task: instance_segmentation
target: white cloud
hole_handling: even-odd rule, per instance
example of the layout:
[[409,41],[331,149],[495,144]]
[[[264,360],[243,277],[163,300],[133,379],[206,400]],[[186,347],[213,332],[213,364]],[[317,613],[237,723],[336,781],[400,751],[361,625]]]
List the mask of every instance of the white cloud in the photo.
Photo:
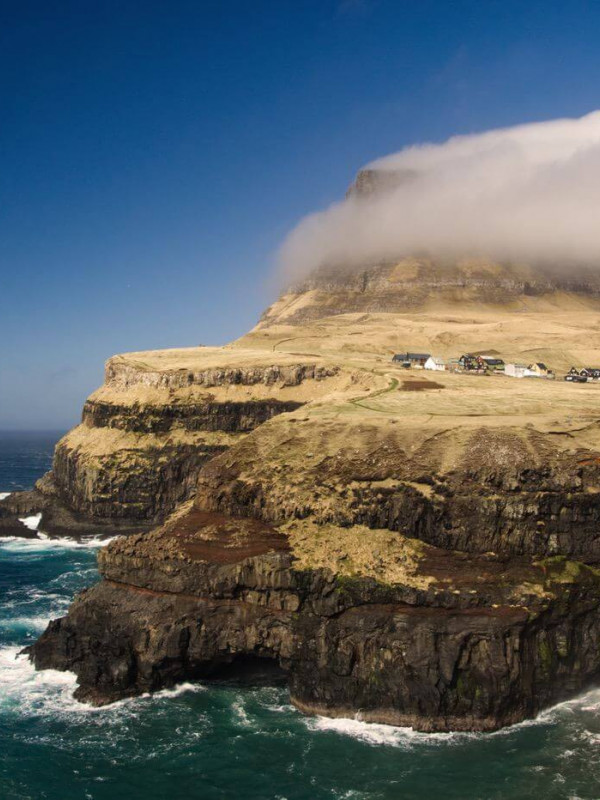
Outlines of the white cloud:
[[285,240],[279,256],[287,275],[296,277],[322,265],[358,267],[417,253],[448,257],[480,256],[517,261],[550,261],[558,265],[578,261],[600,266],[600,111],[578,119],[564,119],[491,131],[481,134],[455,137],[440,145],[428,144],[413,146],[371,163],[367,168],[389,173],[398,172],[402,179],[394,187],[366,196],[353,195],[325,210],[304,218]]

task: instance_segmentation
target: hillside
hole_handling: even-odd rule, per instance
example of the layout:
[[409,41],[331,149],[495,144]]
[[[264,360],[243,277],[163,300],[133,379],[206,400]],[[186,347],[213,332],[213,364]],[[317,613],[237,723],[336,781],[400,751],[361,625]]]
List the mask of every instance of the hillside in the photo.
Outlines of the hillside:
[[494,264],[469,262],[452,265],[436,265],[427,260],[412,258],[390,265],[371,268],[350,276],[340,272],[320,274],[282,295],[265,313],[256,327],[234,345],[242,347],[261,347],[276,352],[334,354],[338,360],[363,354],[385,360],[395,352],[410,350],[429,352],[444,358],[457,357],[464,352],[498,351],[506,360],[528,361],[541,360],[559,370],[600,360],[600,294],[595,281],[550,280],[546,274],[529,269]]

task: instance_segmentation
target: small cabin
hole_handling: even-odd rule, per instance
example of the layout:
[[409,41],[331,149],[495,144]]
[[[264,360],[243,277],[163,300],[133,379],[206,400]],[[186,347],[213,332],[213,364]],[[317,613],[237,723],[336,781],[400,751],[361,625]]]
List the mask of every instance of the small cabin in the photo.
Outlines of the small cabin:
[[485,364],[487,368],[491,371],[503,371],[505,368],[505,362],[501,359],[491,356],[482,355],[481,357]]
[[473,354],[464,354],[459,358],[458,362],[461,369],[467,371],[475,371],[484,372],[487,368],[486,364],[482,356]]
[[407,364],[413,367],[424,367],[426,361],[430,358],[430,354],[426,353],[408,352],[395,354],[392,359],[393,362],[400,362],[403,364]]
[[588,380],[599,381],[600,379],[600,368],[585,367],[578,373],[582,376],[587,377]]
[[582,383],[586,383],[588,380],[587,368],[582,369],[580,370],[575,367],[571,367],[568,373],[565,375],[564,380],[570,382]]
[[512,363],[506,363],[504,373],[508,376],[518,378],[522,378],[526,376],[528,371],[528,367],[524,364]]
[[446,362],[442,359],[437,357],[431,356],[427,360],[424,365],[424,369],[438,371],[445,371],[447,368]]
[[536,362],[529,365],[527,369],[530,377],[545,377],[548,375],[549,371],[546,365],[542,362]]

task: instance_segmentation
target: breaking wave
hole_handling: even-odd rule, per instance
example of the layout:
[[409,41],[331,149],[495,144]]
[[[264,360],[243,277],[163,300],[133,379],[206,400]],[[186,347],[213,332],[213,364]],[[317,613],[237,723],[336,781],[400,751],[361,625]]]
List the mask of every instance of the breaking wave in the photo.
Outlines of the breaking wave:
[[[535,717],[495,731],[486,733],[457,731],[429,733],[417,731],[409,727],[398,727],[385,724],[366,722],[356,718],[331,718],[320,716],[304,719],[306,726],[313,731],[333,732],[359,740],[371,745],[384,745],[406,749],[417,745],[464,744],[470,741],[514,736],[526,729],[557,724],[578,712],[585,712],[600,717],[600,688],[595,688],[575,698],[557,704],[539,714]],[[600,741],[600,731],[595,737]]]
[[116,536],[105,538],[98,536],[82,537],[78,539],[65,537],[57,538],[52,538],[38,530],[38,537],[29,539],[18,537],[7,537],[0,539],[0,548],[17,553],[19,552],[28,553],[40,553],[49,552],[53,550],[60,550],[97,549],[106,545],[119,537]]
[[37,513],[37,514],[22,518],[19,518],[19,521],[23,523],[29,530],[36,531],[38,530],[38,527],[42,517],[42,513]]
[[206,690],[202,684],[182,683],[171,689],[165,689],[152,695],[146,694],[121,700],[108,706],[97,707],[82,703],[73,698],[73,693],[77,685],[76,677],[73,673],[54,670],[37,671],[19,646],[7,646],[0,648],[0,710],[5,713],[10,712],[23,716],[35,716],[39,717],[65,715],[79,717],[92,714],[115,718],[138,710],[140,706],[158,702],[163,699],[178,697],[188,693],[196,693]]

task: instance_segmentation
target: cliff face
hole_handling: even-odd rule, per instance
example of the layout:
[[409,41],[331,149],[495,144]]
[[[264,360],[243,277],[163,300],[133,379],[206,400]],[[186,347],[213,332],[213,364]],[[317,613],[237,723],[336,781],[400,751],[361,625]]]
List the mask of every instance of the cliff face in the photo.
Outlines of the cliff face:
[[[379,420],[368,421],[358,414],[343,419],[322,416],[302,421],[287,418],[273,423],[223,456],[212,460],[199,474],[198,502],[208,509],[234,515],[252,515],[276,525],[291,520],[308,519],[345,528],[354,525],[394,531],[438,547],[474,553],[494,552],[506,556],[549,556],[560,554],[589,563],[600,562],[600,461],[598,450],[589,450],[589,444],[598,444],[599,426],[591,425],[583,432],[567,434],[568,449],[559,434],[504,426],[447,429],[431,424],[416,432],[406,420],[390,426]],[[267,437],[274,452],[288,450],[281,458],[257,459],[257,450]],[[292,479],[281,465],[293,454]]]
[[100,556],[101,583],[79,596],[66,617],[53,623],[30,651],[37,668],[73,669],[78,676],[77,698],[97,704],[191,679],[218,677],[227,664],[231,675],[254,659],[276,662],[288,675],[292,700],[303,712],[347,716],[359,711],[362,719],[412,726],[422,730],[490,730],[517,721],[585,687],[599,675],[600,575],[594,570],[557,558],[533,565],[524,561],[506,561],[490,555],[473,559],[427,547],[420,554],[417,567],[404,584],[388,585],[367,577],[336,576],[326,568],[299,569],[286,537],[264,523],[192,510],[157,533],[114,542]]
[[228,665],[229,675],[256,658],[275,663],[287,673],[292,701],[304,712],[347,716],[429,730],[490,730],[516,722],[590,685],[600,673],[600,586],[597,496],[599,453],[581,445],[598,441],[599,426],[572,433],[566,446],[555,433],[506,427],[413,431],[409,421],[365,420],[361,410],[330,414],[305,408],[270,421],[201,468],[194,505],[186,507],[155,532],[115,541],[99,554],[102,582],[78,598],[65,618],[54,622],[30,651],[36,665],[76,671],[79,699],[102,704],[120,697],[169,686],[181,680],[217,678]]
[[500,310],[518,302],[523,310],[561,303],[564,293],[569,293],[582,304],[597,308],[600,301],[600,280],[597,269],[573,265],[537,267],[515,264],[500,264],[480,259],[465,259],[461,261],[446,261],[423,256],[405,258],[387,263],[366,265],[360,269],[350,270],[334,266],[321,268],[293,286],[262,315],[258,330],[280,324],[300,326],[332,316],[353,313],[374,313],[397,314],[444,308],[450,313],[458,307],[463,310],[486,307]]
[[81,424],[66,435],[56,446],[52,469],[31,494],[7,499],[0,511],[6,518],[5,530],[12,535],[21,528],[15,514],[42,511],[41,529],[50,533],[124,532],[144,528],[163,519],[180,503],[194,494],[199,467],[253,429],[276,415],[296,410],[306,401],[306,383],[314,385],[307,393],[318,396],[339,373],[339,368],[319,363],[298,363],[282,357],[283,364],[269,363],[262,354],[242,360],[244,365],[222,363],[213,367],[214,352],[207,348],[196,350],[191,360],[189,351],[175,351],[166,355],[152,354],[153,362],[147,364],[137,355],[116,357],[107,363],[105,385],[84,404]]

